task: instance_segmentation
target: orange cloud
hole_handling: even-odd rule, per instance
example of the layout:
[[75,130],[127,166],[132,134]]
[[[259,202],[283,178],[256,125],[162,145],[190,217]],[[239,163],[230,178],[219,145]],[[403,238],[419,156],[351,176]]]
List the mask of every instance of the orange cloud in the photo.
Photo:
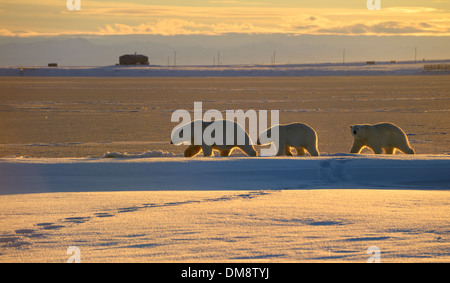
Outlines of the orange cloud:
[[[25,0],[18,0],[13,3],[0,4],[0,13],[2,14],[0,36],[18,36],[22,37],[40,35],[84,35],[141,34],[158,34],[162,35],[191,34],[213,35],[231,33],[246,33],[251,34],[266,33],[311,34],[362,35],[417,35],[450,36],[450,21],[447,11],[429,7],[388,7],[376,12],[363,8],[353,9],[345,9],[289,7],[271,7],[261,4],[256,0],[249,5],[239,6],[239,0],[213,0],[226,6],[170,6],[120,2],[82,1],[81,11],[69,11],[57,0],[46,0],[29,3]],[[24,4],[26,1],[29,6],[25,11],[17,12],[17,3]]]

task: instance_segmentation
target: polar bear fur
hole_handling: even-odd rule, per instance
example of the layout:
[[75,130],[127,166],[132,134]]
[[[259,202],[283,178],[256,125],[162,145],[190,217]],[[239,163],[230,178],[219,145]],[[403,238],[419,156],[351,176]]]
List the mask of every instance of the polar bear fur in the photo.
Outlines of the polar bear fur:
[[[214,143],[210,145],[206,144],[202,136],[202,145],[195,145],[194,140],[194,127],[195,123],[201,123],[202,135],[203,135],[205,131],[214,121],[209,122],[200,120],[196,120],[179,127],[174,130],[172,135],[176,137],[180,137],[181,130],[190,131],[190,140],[183,140],[183,142],[189,142],[190,144],[188,148],[184,152],[184,157],[193,157],[197,155],[202,151],[205,157],[213,155],[213,150],[217,150],[220,152],[220,156],[229,156],[234,148],[240,148],[247,156],[257,156],[257,153],[254,148],[251,140],[246,131],[239,125],[233,121],[225,120],[219,120],[218,123],[222,123],[222,127],[223,131],[220,140],[220,144]],[[227,125],[234,130],[234,139],[231,143],[227,144],[226,140],[227,132],[226,134]],[[243,142],[239,140],[239,135],[244,136]],[[173,136],[172,138],[171,144],[173,144]],[[215,136],[217,133],[214,133]]]
[[309,126],[305,124],[299,123],[293,123],[289,124],[276,125],[270,128],[263,132],[258,139],[257,144],[261,145],[262,136],[266,137],[271,136],[272,131],[276,132],[275,127],[278,127],[279,137],[278,144],[275,144],[277,151],[277,156],[293,156],[291,149],[292,147],[295,148],[298,156],[302,156],[306,154],[306,150],[311,156],[319,156],[318,145],[318,138],[316,133],[314,129]]
[[386,154],[394,154],[397,149],[406,154],[415,154],[414,150],[410,146],[407,136],[398,126],[391,123],[381,123],[373,125],[356,125],[350,126],[352,136],[355,138],[350,153],[360,153],[364,147],[369,147],[376,154],[382,154],[383,148]]

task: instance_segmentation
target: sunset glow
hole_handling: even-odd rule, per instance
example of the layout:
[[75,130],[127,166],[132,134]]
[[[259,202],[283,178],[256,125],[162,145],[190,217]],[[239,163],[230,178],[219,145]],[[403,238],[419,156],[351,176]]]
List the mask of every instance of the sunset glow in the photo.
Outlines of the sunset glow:
[[19,0],[0,3],[0,36],[21,36],[96,35],[146,34],[170,35],[191,34],[217,35],[231,33],[258,34],[287,34],[378,35],[450,36],[450,1],[381,1],[381,11],[368,11],[365,0],[339,1],[322,0],[318,1],[296,1],[282,0],[228,1],[212,0],[182,1],[178,0],[162,1],[99,1],[81,0],[81,11],[69,11],[66,6],[66,2],[61,0],[47,0],[41,1]]

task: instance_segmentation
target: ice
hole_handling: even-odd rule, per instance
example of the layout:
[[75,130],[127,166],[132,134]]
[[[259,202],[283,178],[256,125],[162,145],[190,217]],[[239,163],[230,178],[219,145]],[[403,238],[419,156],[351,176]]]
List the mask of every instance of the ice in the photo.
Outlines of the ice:
[[[401,62],[394,64],[382,61],[378,62],[374,65],[368,65],[364,62],[344,63],[298,64],[280,65],[273,66],[269,65],[230,65],[217,67],[209,66],[180,66],[174,67],[152,66],[140,66],[136,67],[122,66],[82,67],[13,67],[0,67],[0,76],[21,76],[44,77],[248,77],[271,76],[282,76],[286,77],[299,76],[365,76],[404,75],[424,75],[424,62],[418,63],[409,61]],[[425,64],[436,63],[445,63],[449,60],[443,60],[439,61],[429,61]]]
[[419,189],[448,190],[450,182],[450,155],[400,155],[390,156],[339,154],[317,157],[231,157],[189,158],[179,157],[172,153],[160,151],[151,151],[142,154],[108,153],[102,158],[18,158],[0,159],[0,194],[60,192],[119,191],[188,190],[267,190],[290,189],[347,189],[351,188],[362,189]]
[[88,192],[84,193],[50,193],[19,195],[1,195],[0,217],[0,262],[66,262],[71,257],[65,252],[71,247],[78,247],[81,262],[141,262],[152,263],[185,262],[263,263],[272,262],[348,262],[365,263],[371,256],[365,251],[374,246],[380,250],[380,262],[449,262],[448,243],[448,191],[402,190],[356,190],[323,189],[319,190],[219,191]]
[[[115,78],[109,79],[79,79],[69,84],[72,78],[4,78],[1,115],[4,120],[0,164],[0,262],[67,262],[72,247],[81,252],[81,262],[364,262],[372,255],[366,252],[373,246],[380,250],[381,262],[449,262],[449,213],[450,164],[447,118],[448,85],[446,76],[425,76],[410,77],[282,78],[250,78],[245,84],[237,78],[212,81],[208,78],[193,79],[178,85],[176,77],[164,83],[160,78],[137,80]],[[169,144],[172,125],[168,121],[173,110],[192,106],[191,93],[206,99],[210,108],[229,109],[280,109],[285,120],[312,122],[319,133],[320,157],[246,157],[237,149],[232,157],[182,158],[184,148]],[[67,68],[24,70],[24,75],[60,76],[89,74],[115,76],[115,69],[119,75],[278,75],[361,74],[377,75],[389,69],[389,74],[422,74],[422,64],[373,66],[354,65],[340,66],[336,65],[294,66],[290,69],[274,68],[268,66],[208,68],[197,67],[157,68]],[[368,120],[394,121],[401,124],[418,155],[374,155],[368,150],[359,155],[346,153],[352,144],[347,125]],[[2,68],[0,72],[17,76],[18,68]],[[131,95],[138,88],[142,96]]]
[[178,153],[178,155],[174,153],[160,150],[155,150],[153,151],[148,151],[143,153],[139,153],[131,154],[133,153],[108,152],[102,157],[104,158],[141,158],[162,157],[171,157],[180,156]]

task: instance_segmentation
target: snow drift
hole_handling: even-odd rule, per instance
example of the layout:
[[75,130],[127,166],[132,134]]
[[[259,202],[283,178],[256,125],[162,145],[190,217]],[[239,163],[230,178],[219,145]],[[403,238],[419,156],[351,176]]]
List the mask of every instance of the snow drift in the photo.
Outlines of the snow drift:
[[159,150],[152,150],[154,151],[149,151],[142,153],[138,153],[134,154],[125,152],[126,153],[116,152],[108,152],[102,157],[105,158],[144,158],[165,157],[169,157],[182,156],[181,154],[179,155],[170,152]]
[[40,158],[16,158],[0,159],[0,194],[59,192],[118,191],[177,190],[260,190],[283,189],[419,189],[446,190],[450,188],[450,156],[440,155],[422,155],[408,156],[404,155],[384,156],[342,154],[322,157],[285,158],[271,157],[236,157],[222,158],[218,157],[204,158],[163,157],[141,158],[137,155],[130,158],[98,158],[56,158],[52,159]]
[[[264,76],[273,77],[282,76],[286,77],[319,76],[372,76],[395,75],[424,75],[424,62],[418,63],[408,61],[393,64],[390,62],[376,62],[376,64],[368,65],[364,62],[346,63],[344,66],[342,63],[296,64],[278,65],[274,66],[268,65],[226,65],[218,67],[208,66],[179,66],[175,67],[153,66],[112,66],[90,67],[25,67],[21,66],[13,67],[0,67],[0,76],[50,77],[257,77]],[[437,61],[427,61],[426,64],[435,63],[448,63],[450,60],[441,60]],[[435,73],[449,74],[448,72],[426,72],[430,74]]]

